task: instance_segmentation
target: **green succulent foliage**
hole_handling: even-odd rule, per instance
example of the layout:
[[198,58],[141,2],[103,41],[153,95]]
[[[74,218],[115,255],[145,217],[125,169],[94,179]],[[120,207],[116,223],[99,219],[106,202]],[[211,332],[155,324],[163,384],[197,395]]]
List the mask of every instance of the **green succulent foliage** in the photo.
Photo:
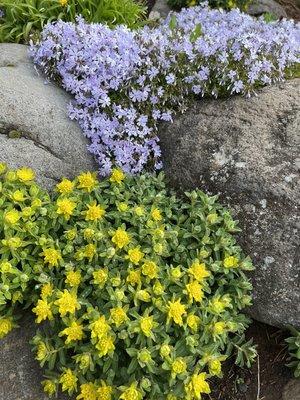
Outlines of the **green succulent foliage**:
[[287,366],[293,369],[294,371],[294,375],[296,378],[300,378],[300,332],[295,329],[296,328],[290,327],[290,330],[293,336],[290,337],[285,340],[288,344],[288,349],[290,356],[290,362]]
[[124,177],[121,171],[115,170],[111,178],[98,182],[91,175],[83,174],[72,182],[65,180],[59,185],[47,210],[50,230],[39,239],[43,241],[43,250],[36,262],[44,266],[37,280],[34,311],[38,323],[49,319],[49,327],[39,330],[33,341],[36,357],[46,370],[45,390],[51,395],[60,389],[71,394],[80,392],[77,398],[87,400],[86,393],[111,391],[112,399],[129,399],[129,393],[139,399],[196,399],[195,388],[198,381],[203,393],[209,393],[208,379],[213,376],[222,376],[221,364],[232,351],[237,353],[238,362],[242,364],[253,358],[251,344],[245,345],[243,333],[250,321],[240,311],[251,302],[251,286],[244,272],[253,269],[250,259],[244,256],[233,235],[240,230],[227,210],[219,205],[216,197],[210,197],[198,190],[186,194],[182,199],[166,189],[164,176],[143,175],[139,177]]
[[[222,8],[228,10],[235,8],[238,8],[242,10],[246,10],[251,1],[252,0],[208,0],[209,5],[213,8]],[[187,7],[199,5],[205,1],[201,0],[168,0],[168,3],[170,7],[176,10],[179,10],[184,7]]]
[[239,230],[229,212],[218,204],[216,196],[208,196],[198,190],[187,193],[182,199],[166,188],[163,174],[156,176],[148,174],[137,177],[125,176],[121,170],[113,170],[111,177],[99,182],[94,173],[82,173],[73,181],[64,178],[50,196],[34,182],[34,173],[29,167],[7,172],[5,164],[0,164],[0,231],[1,237],[0,268],[1,272],[0,291],[0,337],[4,336],[16,325],[15,310],[16,303],[29,307],[32,302],[37,324],[48,321],[36,334],[32,342],[36,357],[45,371],[44,389],[50,396],[61,390],[72,396],[76,392],[78,400],[105,399],[194,400],[210,392],[209,379],[214,376],[222,377],[222,362],[233,353],[239,365],[249,365],[256,355],[252,342],[246,342],[244,332],[251,321],[240,311],[251,302],[251,285],[244,273],[253,269],[250,259],[244,256],[234,237]]
[[26,304],[29,294],[32,289],[34,271],[36,270],[36,259],[42,250],[39,244],[39,236],[43,233],[47,232],[47,229],[44,217],[47,212],[46,208],[50,200],[49,195],[33,182],[34,175],[32,171],[28,169],[20,169],[16,171],[6,171],[6,166],[0,163],[0,279],[0,337],[4,336],[13,326],[13,317],[15,308],[22,304]]
[[100,22],[106,23],[110,26],[121,24],[125,24],[131,28],[135,28],[141,25],[146,15],[146,8],[142,1],[136,0],[0,0],[0,8],[4,13],[3,18],[0,17],[0,42],[23,42],[28,43],[31,38],[34,41],[38,40],[40,33],[46,24],[61,19],[65,21],[73,22],[77,15],[82,15],[87,22],[95,23]]

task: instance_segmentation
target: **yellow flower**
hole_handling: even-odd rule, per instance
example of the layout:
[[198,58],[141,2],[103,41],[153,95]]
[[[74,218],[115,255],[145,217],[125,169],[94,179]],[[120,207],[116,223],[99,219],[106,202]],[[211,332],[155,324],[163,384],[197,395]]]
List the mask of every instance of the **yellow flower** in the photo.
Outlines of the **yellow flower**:
[[126,231],[124,229],[120,228],[118,228],[112,238],[112,241],[119,249],[124,247],[130,242],[130,238]]
[[13,200],[17,202],[21,202],[25,200],[24,193],[20,190],[16,190],[13,194],[12,196]]
[[92,339],[97,338],[95,339],[100,339],[105,336],[106,336],[110,329],[110,327],[108,323],[106,321],[105,316],[100,316],[96,321],[90,324],[91,333],[91,337]]
[[44,380],[43,382],[42,380],[43,389],[45,393],[46,393],[51,397],[56,391],[56,386],[55,382],[54,382],[50,380]]
[[16,172],[17,178],[22,182],[26,182],[33,181],[35,177],[35,175],[34,171],[30,168],[23,167],[23,168],[18,169]]
[[150,351],[145,348],[138,352],[138,360],[143,363],[146,364],[150,363],[152,361],[152,357]]
[[44,262],[50,264],[48,265],[52,267],[54,266],[58,266],[58,262],[62,259],[61,256],[60,252],[58,250],[51,248],[47,248],[49,249],[45,249],[42,254],[44,257]]
[[201,394],[207,394],[211,393],[209,385],[206,381],[206,373],[199,373],[201,374],[196,374],[192,375],[190,381],[185,387],[186,392],[188,396],[186,400],[201,400],[202,398]]
[[53,287],[51,283],[45,283],[41,288],[41,295],[42,299],[44,299],[51,295],[53,292]]
[[128,250],[128,255],[124,258],[128,258],[133,264],[137,265],[141,260],[144,256],[144,253],[140,251],[141,250],[137,247],[136,247],[133,249]]
[[66,284],[71,285],[69,286],[74,287],[79,286],[79,285],[81,281],[81,275],[80,271],[68,271],[66,275],[66,281],[65,279]]
[[161,212],[158,208],[154,208],[151,213],[151,216],[154,221],[158,221],[162,220]]
[[133,383],[129,386],[131,387],[125,388],[125,389],[121,395],[120,394],[119,400],[142,400],[143,396],[141,392],[137,389],[137,383]]
[[66,6],[68,2],[68,0],[59,0],[60,5],[62,6]]
[[198,328],[200,324],[200,318],[197,316],[193,314],[189,314],[187,318],[187,324],[191,330],[195,333],[198,331]]
[[[17,249],[22,246],[23,242],[20,237],[12,237],[6,240],[6,244],[9,248],[13,250]],[[2,242],[4,245],[4,240]]]
[[15,303],[19,301],[21,302],[22,299],[23,301],[23,295],[21,291],[17,291],[13,293],[12,299],[12,303]]
[[80,386],[80,393],[76,398],[76,400],[97,400],[97,386],[93,383],[85,383]]
[[191,275],[193,275],[195,279],[199,282],[203,281],[206,277],[210,276],[210,272],[209,271],[208,272],[204,263],[199,263],[198,259],[197,261],[196,259],[192,264],[188,271]]
[[0,175],[4,174],[5,170],[6,172],[7,167],[6,163],[1,162],[0,165]]
[[181,304],[180,300],[177,300],[173,302],[169,301],[168,314],[168,320],[172,320],[181,327],[183,324],[182,316],[186,314],[186,312],[185,305]]
[[87,192],[91,192],[96,186],[97,185],[97,181],[96,174],[94,173],[88,172],[86,173],[82,173],[82,174],[78,176],[78,188],[86,190]]
[[0,321],[0,339],[1,339],[9,333],[13,328],[13,324],[11,319],[9,318],[1,318]]
[[136,206],[134,209],[135,214],[140,217],[144,215],[145,212],[144,207],[140,206]]
[[13,272],[13,268],[11,263],[7,261],[2,261],[0,264],[0,272],[5,274],[6,273],[11,273]]
[[150,337],[152,333],[152,330],[154,326],[154,323],[153,316],[145,316],[140,319],[140,328],[143,333],[146,337]]
[[108,335],[109,336],[103,336],[98,342],[95,347],[98,351],[98,353],[99,357],[103,357],[107,355],[108,353],[113,352],[115,348],[114,344],[113,339],[112,337]]
[[207,216],[207,221],[211,224],[215,224],[218,220],[218,215],[216,213],[212,213]]
[[48,351],[45,343],[44,342],[40,342],[38,345],[37,350],[36,360],[41,361],[43,361],[46,357],[48,355]]
[[78,341],[83,339],[83,334],[84,336],[83,330],[83,326],[75,321],[73,321],[70,326],[66,328],[58,334],[61,336],[66,335],[67,337],[65,343],[68,344],[74,341]]
[[167,344],[163,344],[160,349],[160,355],[164,358],[168,357],[170,355],[171,351],[171,347]]
[[171,366],[172,374],[174,375],[178,375],[183,373],[186,372],[187,366],[187,365],[183,358],[181,357],[177,357],[173,362]]
[[74,229],[70,229],[64,232],[68,240],[72,241],[73,240],[74,240],[77,234],[76,228],[72,228]]
[[214,360],[210,360],[208,364],[209,368],[209,373],[212,375],[221,376],[222,374],[222,369],[220,360],[216,359]]
[[112,171],[112,173],[110,179],[111,182],[114,183],[120,184],[125,178],[125,176],[122,170],[120,169],[114,168]]
[[229,296],[228,295],[224,295],[223,297],[218,296],[212,299],[210,303],[210,308],[213,314],[219,314],[223,312],[226,307],[230,306],[231,301]]
[[15,172],[16,171],[9,171],[7,172],[5,177],[6,181],[10,182],[14,182],[17,178],[17,176]]
[[185,286],[189,295],[191,301],[195,300],[197,302],[201,302],[204,296],[201,285],[196,281],[193,281]]
[[50,321],[53,317],[50,304],[46,301],[48,300],[40,299],[39,299],[35,308],[32,309],[32,310],[37,316],[36,322],[39,323],[40,323],[44,320],[49,319]]
[[117,208],[119,212],[126,212],[128,209],[129,208],[127,203],[123,202],[119,203],[117,203]]
[[12,225],[16,224],[19,220],[20,219],[20,215],[18,211],[14,209],[11,210],[5,213],[4,219],[5,221],[6,222]]
[[239,263],[239,259],[237,257],[233,256],[226,256],[223,263],[225,268],[229,269],[232,268],[237,268]]
[[156,281],[153,286],[153,290],[154,294],[156,294],[158,296],[162,295],[164,292],[164,286],[158,281]]
[[57,205],[57,214],[62,215],[63,215],[66,220],[68,220],[73,213],[73,212],[76,207],[76,203],[69,199],[65,198],[61,199],[58,199],[56,203]]
[[42,206],[42,201],[39,199],[35,199],[32,201],[32,205],[31,203],[32,208],[38,208]]
[[96,253],[96,248],[94,244],[89,244],[85,246],[84,255],[87,258],[91,261]]
[[138,290],[136,294],[136,297],[140,300],[146,302],[150,302],[151,300],[151,296],[147,290]]
[[92,229],[88,228],[87,227],[84,231],[83,235],[85,240],[88,240],[92,239],[95,233],[96,232]]
[[157,278],[158,274],[158,268],[155,262],[151,261],[146,261],[142,266],[142,274],[150,278],[151,279]]
[[110,309],[110,313],[112,321],[113,321],[117,328],[125,322],[128,318],[125,311],[122,307],[118,307]]
[[96,202],[91,203],[93,204],[87,205],[88,209],[85,213],[85,220],[88,221],[97,221],[102,219],[105,214],[105,209],[99,205],[96,205]]
[[62,386],[62,391],[68,391],[69,393],[76,389],[77,387],[77,383],[78,379],[76,375],[72,371],[72,370],[68,368],[65,371],[60,377],[59,383],[60,382]]
[[56,185],[56,189],[59,193],[64,195],[69,194],[73,191],[74,187],[74,183],[68,179],[64,178],[60,183]]
[[112,395],[113,389],[111,386],[107,385],[106,385],[104,381],[101,381],[102,385],[98,388],[97,392],[98,394],[98,399],[96,400],[110,400],[112,399]]
[[67,313],[74,314],[78,308],[79,309],[80,309],[80,305],[78,302],[77,297],[75,293],[71,293],[67,290],[65,288],[64,292],[60,292],[58,296],[58,300],[56,300],[54,304],[58,306],[61,317],[64,317]]
[[141,281],[140,271],[136,270],[132,270],[128,272],[128,275],[126,279],[127,282],[134,286],[135,285],[140,283]]
[[170,270],[170,274],[173,279],[177,280],[181,278],[182,274],[182,272],[180,266],[179,266],[175,268],[171,268]]
[[214,336],[221,335],[225,333],[226,331],[226,323],[222,321],[218,321],[220,322],[216,322],[212,327],[212,332]]
[[104,285],[108,278],[108,271],[105,269],[100,269],[93,272],[94,283],[99,285],[102,286]]

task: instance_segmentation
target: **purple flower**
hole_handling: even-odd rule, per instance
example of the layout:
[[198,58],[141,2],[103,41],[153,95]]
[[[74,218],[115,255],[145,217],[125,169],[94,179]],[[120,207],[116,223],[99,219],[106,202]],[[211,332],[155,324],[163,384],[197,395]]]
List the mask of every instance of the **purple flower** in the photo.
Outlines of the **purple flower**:
[[[98,162],[101,175],[108,175],[114,163],[129,173],[138,173],[146,169],[161,169],[161,153],[157,134],[159,121],[171,121],[176,110],[184,111],[193,95],[208,95],[217,97],[221,90],[228,94],[239,93],[247,96],[259,85],[269,84],[284,79],[286,69],[300,62],[300,24],[285,20],[269,24],[260,19],[255,19],[235,9],[229,12],[210,10],[206,5],[185,9],[175,15],[177,20],[176,35],[170,28],[170,16],[160,26],[153,28],[146,26],[138,31],[131,31],[122,25],[113,29],[101,24],[88,24],[80,17],[74,24],[60,21],[47,25],[42,34],[41,42],[30,50],[36,64],[51,78],[57,78],[74,99],[68,110],[70,118],[77,120],[84,134],[90,141],[89,150]],[[201,25],[201,34],[195,41],[191,40],[196,25]]]

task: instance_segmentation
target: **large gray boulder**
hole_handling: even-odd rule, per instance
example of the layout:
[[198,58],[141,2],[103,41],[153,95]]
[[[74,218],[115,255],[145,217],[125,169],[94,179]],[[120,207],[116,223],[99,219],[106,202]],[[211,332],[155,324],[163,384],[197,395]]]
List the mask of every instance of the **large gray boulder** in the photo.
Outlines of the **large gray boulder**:
[[300,328],[300,253],[299,249],[300,239],[299,231],[300,225],[299,205],[300,195],[299,173],[300,165],[300,78],[275,86],[267,87],[259,91],[257,96],[246,98],[236,96],[228,99],[197,101],[187,113],[177,118],[173,124],[164,124],[160,130],[160,137],[165,171],[171,184],[177,189],[189,189],[197,187],[214,194],[220,194],[220,201],[232,209],[243,231],[239,236],[239,241],[245,252],[251,256],[257,269],[251,276],[254,287],[254,303],[249,313],[256,319],[275,326],[283,326],[290,324]]
[[87,147],[88,141],[84,138],[79,126],[67,117],[67,108],[70,98],[63,90],[51,83],[46,84],[45,80],[35,69],[28,55],[28,48],[22,45],[14,44],[0,44],[0,162],[7,162],[10,167],[15,168],[26,165],[31,167],[36,171],[38,180],[44,186],[48,188],[54,185],[62,176],[73,177],[82,171],[95,169],[93,158],[88,154]]

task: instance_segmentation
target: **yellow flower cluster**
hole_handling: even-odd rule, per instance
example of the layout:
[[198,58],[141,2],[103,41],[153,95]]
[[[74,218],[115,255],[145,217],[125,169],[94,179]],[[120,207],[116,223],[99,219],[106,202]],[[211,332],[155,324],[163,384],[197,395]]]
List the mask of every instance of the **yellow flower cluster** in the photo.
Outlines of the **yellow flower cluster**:
[[[34,175],[27,168],[7,175],[4,170],[5,182],[1,187],[8,205],[0,209],[5,229],[0,230],[0,238],[4,251],[0,258],[0,272],[3,283],[0,292],[4,299],[8,291],[9,303],[27,301],[29,292],[34,302],[32,309],[38,323],[50,320],[51,332],[38,333],[34,340],[36,357],[43,367],[54,369],[43,383],[45,392],[53,396],[59,389],[75,396],[77,400],[145,400],[156,395],[158,400],[198,400],[210,391],[207,378],[222,375],[223,350],[229,334],[233,336],[243,330],[243,320],[239,313],[244,304],[249,302],[248,283],[239,291],[232,289],[232,281],[245,279],[241,271],[250,262],[241,259],[239,251],[227,228],[232,225],[228,215],[216,206],[212,199],[196,191],[192,193],[183,207],[180,199],[166,194],[161,178],[151,176],[127,178],[121,170],[115,169],[110,178],[98,181],[94,173],[84,172],[72,181],[66,177],[58,184],[52,198],[40,193],[40,189],[33,182]],[[12,330],[13,320],[9,313],[0,317],[0,338]],[[12,290],[15,277],[20,281],[16,289]],[[138,380],[134,381],[133,376],[143,376]],[[18,261],[24,257],[24,266]],[[41,297],[36,298],[36,289]]]

